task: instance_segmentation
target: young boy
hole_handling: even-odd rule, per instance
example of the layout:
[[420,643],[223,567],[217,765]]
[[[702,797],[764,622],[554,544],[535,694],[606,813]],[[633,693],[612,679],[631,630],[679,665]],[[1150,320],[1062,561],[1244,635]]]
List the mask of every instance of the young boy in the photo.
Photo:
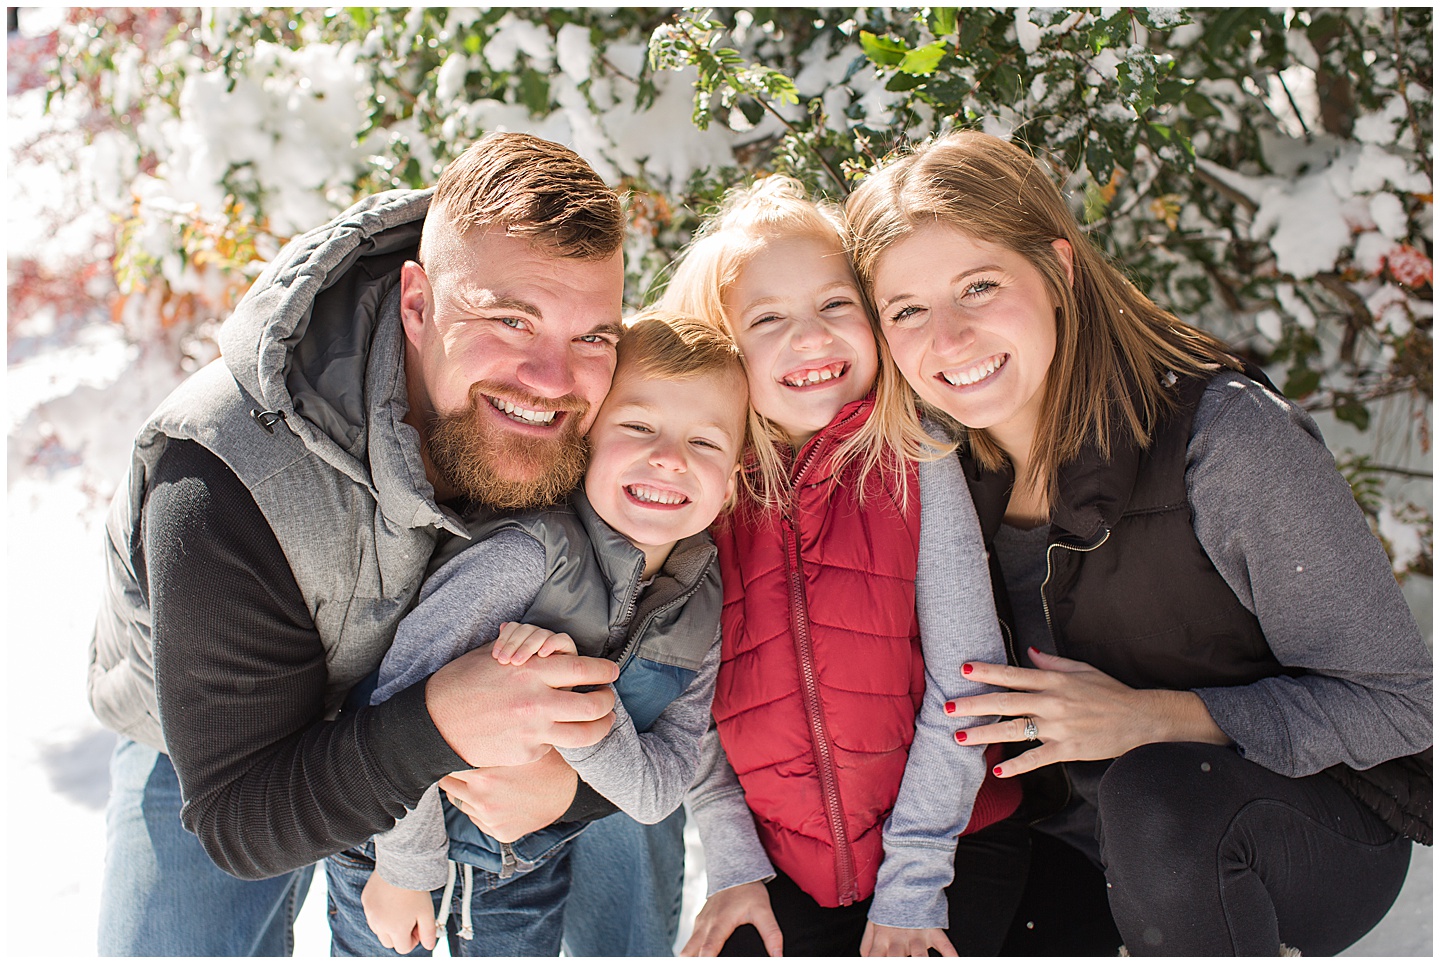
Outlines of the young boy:
[[[695,773],[700,739],[706,731],[718,662],[720,586],[713,544],[705,530],[734,500],[748,401],[745,377],[733,343],[698,321],[649,312],[620,336],[613,384],[589,435],[591,457],[583,483],[563,505],[507,517],[479,510],[466,518],[472,540],[436,557],[415,610],[402,621],[380,670],[372,704],[404,689],[465,651],[493,639],[495,659],[513,665],[561,651],[612,658],[620,663],[614,727],[596,746],[557,751],[584,782],[641,823],[655,823],[677,809]],[[587,824],[561,821],[508,843],[487,836],[454,807],[442,807],[436,786],[393,829],[374,838],[374,861],[364,846],[327,859],[327,881],[338,912],[332,911],[332,950],[338,955],[382,955],[435,945],[437,932],[445,932],[459,864],[461,873],[460,925],[450,937],[452,952],[530,956],[559,954],[562,914],[569,885],[568,844]]]

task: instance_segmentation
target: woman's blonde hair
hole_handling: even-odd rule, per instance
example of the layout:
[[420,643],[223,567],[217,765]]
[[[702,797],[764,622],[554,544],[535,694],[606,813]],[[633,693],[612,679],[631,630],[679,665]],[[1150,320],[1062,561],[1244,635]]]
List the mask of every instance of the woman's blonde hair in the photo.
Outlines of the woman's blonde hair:
[[[1029,480],[1049,496],[1059,466],[1076,457],[1087,440],[1106,458],[1120,439],[1147,446],[1156,425],[1176,404],[1163,376],[1167,373],[1200,375],[1221,367],[1242,367],[1219,340],[1182,322],[1146,297],[1090,243],[1052,179],[1031,155],[1002,139],[973,130],[948,133],[885,165],[862,183],[846,203],[847,247],[867,298],[872,296],[877,262],[888,248],[922,227],[938,224],[952,227],[978,240],[1004,246],[1026,258],[1040,272],[1056,310],[1056,349],[1045,383],[1042,411],[1031,453]],[[996,470],[1007,460],[1004,452],[982,429],[962,433],[976,458],[984,468]],[[1067,241],[1072,249],[1073,285],[1052,241]]]
[[[729,191],[720,209],[706,221],[677,264],[660,302],[662,306],[697,318],[734,338],[735,334],[724,307],[725,299],[747,265],[771,242],[801,238],[835,244],[838,253],[844,251],[844,232],[839,210],[832,204],[811,199],[798,179],[772,174],[747,187]],[[834,478],[851,462],[858,462],[859,497],[864,500],[866,481],[877,471],[891,471],[903,506],[909,495],[903,460],[929,460],[954,449],[928,436],[918,422],[913,395],[889,357],[888,347],[880,336],[872,313],[866,304],[880,361],[875,409],[865,426],[840,447],[834,460]],[[761,510],[777,509],[789,502],[791,445],[785,433],[772,421],[758,414],[752,406],[749,411],[750,458],[743,479],[749,496]]]

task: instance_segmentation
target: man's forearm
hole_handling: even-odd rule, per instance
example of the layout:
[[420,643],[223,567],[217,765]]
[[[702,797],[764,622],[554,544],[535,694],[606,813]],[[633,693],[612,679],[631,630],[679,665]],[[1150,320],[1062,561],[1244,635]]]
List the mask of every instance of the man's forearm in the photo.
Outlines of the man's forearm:
[[154,641],[157,696],[166,742],[186,799],[181,817],[220,867],[237,876],[257,879],[303,866],[387,828],[439,775],[464,765],[435,730],[425,707],[423,682],[384,708],[369,709],[324,722],[325,652],[283,553],[250,494],[215,456],[192,443],[174,442],[158,463],[145,510],[145,540]]

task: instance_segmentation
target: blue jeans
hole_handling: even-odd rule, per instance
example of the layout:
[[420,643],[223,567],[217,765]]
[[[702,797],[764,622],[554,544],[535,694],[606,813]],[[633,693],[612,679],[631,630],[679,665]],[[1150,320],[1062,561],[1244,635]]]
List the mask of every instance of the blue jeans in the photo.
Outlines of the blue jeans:
[[218,869],[193,834],[180,824],[181,793],[169,756],[124,738],[118,743],[111,762],[111,791],[106,814],[107,840],[98,929],[98,951],[101,956],[289,956],[293,951],[293,923],[312,879],[313,866],[265,880],[247,882]]
[[[453,887],[446,923],[446,939],[452,957],[485,956],[558,956],[561,945],[561,930],[570,878],[570,842],[558,845],[531,870],[503,880],[496,874],[472,866],[470,912],[473,936],[467,940],[459,935],[464,915],[465,887],[460,878]],[[361,901],[362,890],[374,870],[374,846],[372,841],[325,859],[328,908],[332,937],[331,954],[336,957],[425,957],[432,953],[419,945],[407,956],[381,945],[366,920]],[[438,916],[444,891],[438,890],[430,895]]]
[[646,827],[620,812],[597,821],[572,842],[573,885],[565,915],[564,942],[567,955],[581,957],[672,957],[678,932],[684,870],[684,814],[683,807],[656,825]]

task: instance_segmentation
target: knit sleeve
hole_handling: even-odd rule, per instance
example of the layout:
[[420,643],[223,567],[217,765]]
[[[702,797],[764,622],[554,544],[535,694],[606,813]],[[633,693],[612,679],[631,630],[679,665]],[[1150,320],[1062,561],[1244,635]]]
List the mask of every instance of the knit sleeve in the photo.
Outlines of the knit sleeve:
[[1299,674],[1272,677],[1244,686],[1196,689],[1216,722],[1247,758],[1287,777],[1310,774],[1342,761],[1360,770],[1432,744],[1432,659],[1384,554],[1309,415],[1240,375],[1214,378],[1197,411],[1189,449],[1186,481],[1197,539],[1241,603],[1256,616],[1275,658]]
[[916,601],[926,680],[923,701],[895,807],[883,830],[884,854],[868,919],[878,924],[907,928],[948,927],[948,906],[943,891],[953,878],[956,840],[969,821],[986,769],[983,746],[958,746],[952,736],[957,729],[993,722],[993,718],[948,717],[943,710],[947,699],[984,693],[994,689],[966,678],[959,670],[966,661],[1006,663],[978,520],[960,464],[953,456],[919,465],[921,512]]
[[727,758],[712,720],[702,740],[700,762],[695,782],[687,796],[686,801],[695,820],[704,852],[708,897],[720,891],[737,885],[771,880],[776,874],[759,838],[754,818],[746,802],[743,789]]
[[382,707],[362,708],[332,721],[324,720],[325,651],[282,550],[251,495],[221,460],[195,443],[174,440],[158,460],[143,508],[143,543],[153,624],[156,688],[162,728],[184,797],[181,818],[221,869],[248,880],[271,876],[304,866],[386,829],[441,775],[466,766],[434,727],[425,706],[423,684],[406,689]]
[[719,662],[719,631],[717,626],[715,638],[694,678],[680,695],[670,703],[645,733],[638,732],[621,702],[615,703],[616,721],[609,734],[592,747],[559,748],[560,755],[573,766],[580,778],[640,823],[657,824],[680,806],[699,765],[699,745],[709,720]]

